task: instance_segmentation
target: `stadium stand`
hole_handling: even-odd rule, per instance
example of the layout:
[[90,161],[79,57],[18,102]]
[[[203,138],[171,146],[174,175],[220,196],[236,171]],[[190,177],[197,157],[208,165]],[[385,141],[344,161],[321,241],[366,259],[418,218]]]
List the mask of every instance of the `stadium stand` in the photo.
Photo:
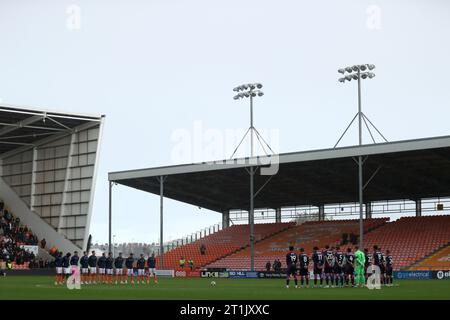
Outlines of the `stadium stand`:
[[[248,225],[235,225],[191,243],[174,249],[164,254],[164,268],[169,268],[180,269],[179,264],[180,257],[184,257],[187,262],[191,257],[194,262],[194,268],[198,269],[217,260],[249,246],[249,229]],[[255,224],[255,237],[256,241],[261,241],[267,238],[294,226],[294,223],[271,223],[267,224]],[[202,255],[199,248],[203,245],[205,246],[205,253]],[[157,267],[160,265],[159,257],[157,257]]]
[[450,244],[448,246],[434,253],[415,264],[409,269],[412,270],[450,270]]
[[[426,267],[441,269],[449,264],[442,265],[442,260],[449,259],[449,249],[438,251],[450,243],[450,216],[427,216],[425,217],[405,217],[389,224],[386,219],[377,219],[365,220],[365,246],[371,250],[374,245],[379,245],[383,250],[390,250],[393,256],[395,270],[404,269],[413,265],[425,257],[432,255],[429,259],[425,260],[414,268],[430,269]],[[339,244],[339,236],[344,233],[357,232],[358,224],[357,220],[346,220],[342,221],[308,222],[295,227],[257,244],[255,248],[255,269],[264,270],[267,262],[279,259],[284,267],[284,254],[289,244],[294,244],[296,248],[303,247],[309,254],[314,246],[322,247],[327,244],[332,245]],[[238,270],[249,270],[249,250],[247,249],[208,265],[207,268],[224,268]]]
[[[285,257],[286,251],[289,245],[293,245],[297,248],[302,247],[310,254],[315,246],[322,248],[326,245],[337,245],[341,243],[343,234],[358,233],[359,227],[359,220],[337,220],[335,221],[315,221],[303,223],[278,234],[256,244],[255,249],[255,269],[259,271],[265,270],[267,261],[272,262],[277,259],[281,260],[282,268],[285,268]],[[251,251],[247,248],[225,258],[208,265],[207,268],[223,268],[237,270],[250,270],[250,264],[249,257]],[[365,220],[365,232],[369,231],[382,226],[389,220],[382,217],[382,219],[373,219]]]
[[390,250],[394,260],[394,269],[398,270],[408,267],[445,246],[450,242],[450,215],[442,216],[404,217],[394,222],[389,223],[384,226],[369,233],[365,239],[365,246],[370,249],[375,245],[379,245],[383,250]]
[[35,258],[34,254],[27,251],[21,248],[22,245],[38,245],[38,240],[36,236],[28,227],[21,224],[20,219],[16,217],[4,207],[4,203],[0,202],[0,260],[11,262],[13,269],[28,269],[30,264],[34,262]]

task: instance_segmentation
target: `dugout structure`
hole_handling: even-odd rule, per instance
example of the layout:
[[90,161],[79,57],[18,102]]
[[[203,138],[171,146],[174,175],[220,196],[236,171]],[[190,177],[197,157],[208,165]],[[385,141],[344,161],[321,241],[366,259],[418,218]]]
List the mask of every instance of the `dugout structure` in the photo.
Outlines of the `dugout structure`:
[[[350,203],[359,202],[359,180],[357,157],[363,156],[364,203],[380,201],[409,199],[416,202],[416,215],[421,215],[421,200],[427,198],[450,197],[450,136],[427,138],[375,144],[280,154],[276,156],[237,159],[207,163],[198,163],[109,173],[110,189],[110,244],[111,242],[111,222],[112,184],[116,183],[157,195],[161,198],[160,215],[160,236],[161,252],[163,252],[163,224],[164,212],[163,201],[164,197],[222,213],[224,227],[228,226],[230,210],[248,210],[250,203],[248,195],[249,186],[248,171],[250,167],[256,167],[254,200],[255,208],[269,208],[277,210],[286,207],[306,205],[318,207],[320,221],[325,218],[324,206],[328,204]],[[279,166],[274,175],[262,175],[260,171],[274,166]],[[368,219],[372,216],[369,209],[364,213]],[[277,214],[277,221],[282,219]]]
[[41,239],[45,238],[48,246],[54,246],[65,252],[79,251],[87,245],[94,193],[100,142],[104,116],[88,115],[34,109],[1,104],[0,109],[0,156],[1,162],[0,197],[11,211]]

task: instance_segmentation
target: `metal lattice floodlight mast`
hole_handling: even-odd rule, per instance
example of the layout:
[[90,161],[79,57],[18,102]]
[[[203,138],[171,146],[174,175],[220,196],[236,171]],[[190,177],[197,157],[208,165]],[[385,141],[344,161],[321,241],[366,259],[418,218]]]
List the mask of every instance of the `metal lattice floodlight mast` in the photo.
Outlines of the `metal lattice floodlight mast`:
[[[231,159],[235,155],[240,146],[250,131],[251,150],[250,152],[251,162],[254,155],[254,134],[265,152],[266,152],[264,145],[265,144],[273,154],[273,151],[262,137],[254,126],[253,117],[253,98],[257,97],[261,97],[265,94],[261,90],[263,85],[259,83],[254,83],[250,84],[245,84],[234,88],[233,91],[237,93],[234,97],[234,100],[249,98],[250,100],[250,124],[249,128],[240,142],[232,154]],[[249,215],[250,237],[251,261],[251,271],[254,271],[254,260],[255,256],[254,247],[255,238],[254,233],[254,200],[255,196],[254,187],[254,176],[256,168],[252,166],[249,168],[250,182],[250,202]]]
[[[355,65],[351,67],[342,68],[337,71],[343,75],[343,77],[339,78],[339,82],[344,83],[347,81],[356,80],[358,84],[358,111],[348,126],[335,145],[335,149],[358,116],[359,142],[360,147],[363,143],[363,137],[362,133],[363,127],[362,123],[364,122],[374,143],[376,143],[373,135],[368,124],[369,123],[387,143],[386,138],[381,133],[365,115],[362,111],[361,96],[361,79],[371,79],[375,77],[375,73],[371,72],[376,66],[372,64],[363,64],[361,65]],[[357,160],[359,172],[359,195],[360,217],[360,239],[359,243],[361,250],[364,246],[364,242],[363,209],[364,204],[363,201],[363,192],[365,187],[363,184],[363,157],[360,155]]]

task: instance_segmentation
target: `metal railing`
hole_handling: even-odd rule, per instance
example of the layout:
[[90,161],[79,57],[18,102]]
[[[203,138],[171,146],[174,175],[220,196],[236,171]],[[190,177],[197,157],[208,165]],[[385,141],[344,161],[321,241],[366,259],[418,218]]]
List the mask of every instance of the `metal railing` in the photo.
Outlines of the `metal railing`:
[[[392,200],[388,201],[371,202],[371,216],[408,215],[414,215],[416,211],[415,202],[410,200]],[[318,220],[318,207],[312,206],[297,206],[299,207],[281,208],[281,221],[285,222],[296,220],[300,218],[304,221]],[[348,218],[355,218],[359,217],[359,203],[349,203],[347,204],[333,204],[325,205],[325,220]],[[437,214],[450,214],[450,198],[431,198],[427,199],[422,199],[422,215]],[[273,209],[257,209],[255,212],[255,221],[261,221],[274,222],[276,218],[276,211]],[[240,224],[244,223],[248,223],[248,212],[243,210],[234,210],[230,212],[230,220],[234,223]]]

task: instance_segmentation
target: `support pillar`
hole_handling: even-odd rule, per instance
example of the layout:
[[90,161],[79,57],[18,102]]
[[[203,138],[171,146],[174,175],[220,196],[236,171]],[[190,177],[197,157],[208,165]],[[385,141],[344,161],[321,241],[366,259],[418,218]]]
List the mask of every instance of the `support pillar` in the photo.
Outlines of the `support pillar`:
[[324,221],[325,219],[325,210],[324,205],[319,205],[319,215],[318,220],[320,221]]
[[365,204],[365,218],[367,219],[371,219],[372,217],[372,207],[370,202]]
[[164,214],[163,216],[164,210],[163,204],[164,196],[164,182],[165,178],[166,177],[162,176],[159,178],[160,186],[160,269],[164,269],[164,247],[163,242],[164,244],[163,229],[163,222]]
[[274,222],[279,223],[281,223],[281,208],[277,208],[276,211],[276,218],[275,216],[276,221]]
[[108,244],[109,252],[112,252],[112,195],[113,183],[115,182],[110,181],[109,184],[109,224],[108,235],[109,233],[108,242],[109,240]]
[[416,217],[418,217],[422,216],[422,201],[421,199],[417,199],[415,200],[416,210]]
[[229,227],[230,225],[230,215],[229,211],[226,211],[222,212],[222,228],[224,229]]

